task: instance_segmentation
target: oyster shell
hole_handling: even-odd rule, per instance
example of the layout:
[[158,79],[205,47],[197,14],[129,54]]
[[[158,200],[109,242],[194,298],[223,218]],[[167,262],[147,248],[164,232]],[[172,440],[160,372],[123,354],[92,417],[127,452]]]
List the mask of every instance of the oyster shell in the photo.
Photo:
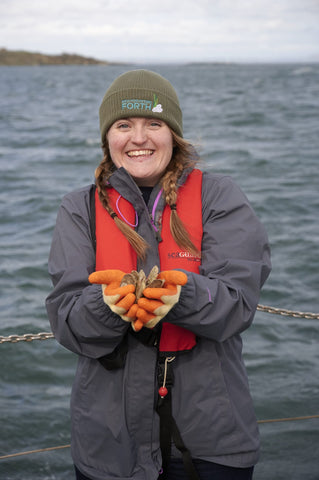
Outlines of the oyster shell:
[[158,267],[155,265],[151,270],[147,278],[143,270],[138,271],[133,270],[129,273],[125,274],[121,282],[121,286],[132,284],[135,285],[135,290],[136,300],[142,297],[143,292],[146,287],[157,288],[161,288],[164,282],[165,281],[157,278],[159,271]]

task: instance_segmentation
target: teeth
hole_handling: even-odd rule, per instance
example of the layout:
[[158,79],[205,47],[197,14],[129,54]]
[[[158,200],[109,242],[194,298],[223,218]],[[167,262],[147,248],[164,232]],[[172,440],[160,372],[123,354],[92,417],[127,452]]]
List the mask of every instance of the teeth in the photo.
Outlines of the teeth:
[[130,151],[128,152],[128,156],[133,157],[150,155],[154,152],[151,150],[138,150],[140,151],[134,150],[136,151]]

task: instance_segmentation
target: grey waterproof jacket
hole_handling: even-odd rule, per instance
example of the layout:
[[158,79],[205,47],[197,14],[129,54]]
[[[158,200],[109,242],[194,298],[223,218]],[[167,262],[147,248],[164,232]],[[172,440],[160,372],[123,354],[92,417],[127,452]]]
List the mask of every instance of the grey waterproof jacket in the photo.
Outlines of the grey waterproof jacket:
[[[258,461],[259,436],[242,355],[242,342],[240,334],[251,325],[259,299],[260,290],[270,271],[269,247],[265,231],[245,196],[228,176],[203,173],[202,198],[203,235],[200,274],[187,272],[188,282],[182,289],[179,301],[164,320],[193,331],[197,337],[197,345],[191,352],[180,354],[175,360],[173,366],[175,380],[172,392],[173,414],[184,442],[191,452],[192,457],[235,467],[250,467]],[[106,370],[97,359],[112,352],[121,342],[130,325],[110,310],[103,300],[101,286],[88,284],[88,275],[95,270],[95,256],[90,225],[90,185],[65,196],[58,213],[49,260],[49,271],[55,288],[45,300],[52,330],[57,340],[65,347],[78,355],[78,365],[71,398],[72,440],[72,458],[78,469],[93,480],[156,480],[161,467],[161,456],[159,442],[159,417],[155,410],[158,388],[156,375],[157,347],[146,346],[129,334],[127,355],[124,367],[114,370]],[[158,242],[150,218],[154,202],[161,187],[154,187],[147,207],[140,191],[128,173],[121,167],[110,178],[111,185],[134,206],[138,216],[138,231],[151,246],[145,262],[137,266],[147,274],[154,265],[159,265]],[[165,203],[162,198],[157,206],[156,219],[160,215]],[[179,456],[178,451],[173,448],[173,456]]]

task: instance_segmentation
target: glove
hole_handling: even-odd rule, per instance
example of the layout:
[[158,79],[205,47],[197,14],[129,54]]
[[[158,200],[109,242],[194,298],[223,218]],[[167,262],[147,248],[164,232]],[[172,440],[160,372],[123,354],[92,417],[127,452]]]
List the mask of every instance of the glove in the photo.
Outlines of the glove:
[[126,274],[120,270],[103,270],[94,272],[89,277],[89,283],[102,284],[103,300],[113,312],[117,314],[125,321],[131,322],[136,319],[137,304],[135,302],[136,298],[135,293],[135,285],[126,283],[123,278]]
[[143,297],[138,300],[138,308],[136,313],[137,321],[132,325],[135,330],[144,326],[148,328],[153,328],[162,318],[166,316],[173,307],[179,300],[181,289],[181,287],[187,283],[187,276],[184,272],[173,270],[160,272],[157,278],[164,281],[163,286],[158,288],[146,287],[143,292]]

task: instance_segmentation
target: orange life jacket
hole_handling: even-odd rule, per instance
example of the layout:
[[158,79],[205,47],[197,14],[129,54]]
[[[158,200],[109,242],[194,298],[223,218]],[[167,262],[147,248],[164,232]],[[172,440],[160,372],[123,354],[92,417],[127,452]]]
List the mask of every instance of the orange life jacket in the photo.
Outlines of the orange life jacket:
[[[102,205],[96,192],[95,204],[96,216],[96,270],[113,269],[119,269],[126,272],[137,269],[137,255],[126,238],[118,228],[109,214]],[[184,184],[179,187],[176,208],[178,214],[186,228],[195,246],[201,252],[202,230],[202,203],[201,198],[202,172],[195,168],[190,174]],[[199,273],[200,259],[181,249],[174,240],[170,230],[170,207],[166,205],[163,212],[161,236],[163,240],[158,244],[160,263],[159,267],[160,271],[175,269],[184,269],[191,272]],[[184,350],[189,350],[195,346],[196,340],[194,333],[180,327],[163,321],[159,350],[163,352],[174,352]],[[123,216],[128,224],[134,226],[136,222],[136,215],[133,205],[125,199],[113,188],[108,188],[108,193],[112,207],[119,217]]]

